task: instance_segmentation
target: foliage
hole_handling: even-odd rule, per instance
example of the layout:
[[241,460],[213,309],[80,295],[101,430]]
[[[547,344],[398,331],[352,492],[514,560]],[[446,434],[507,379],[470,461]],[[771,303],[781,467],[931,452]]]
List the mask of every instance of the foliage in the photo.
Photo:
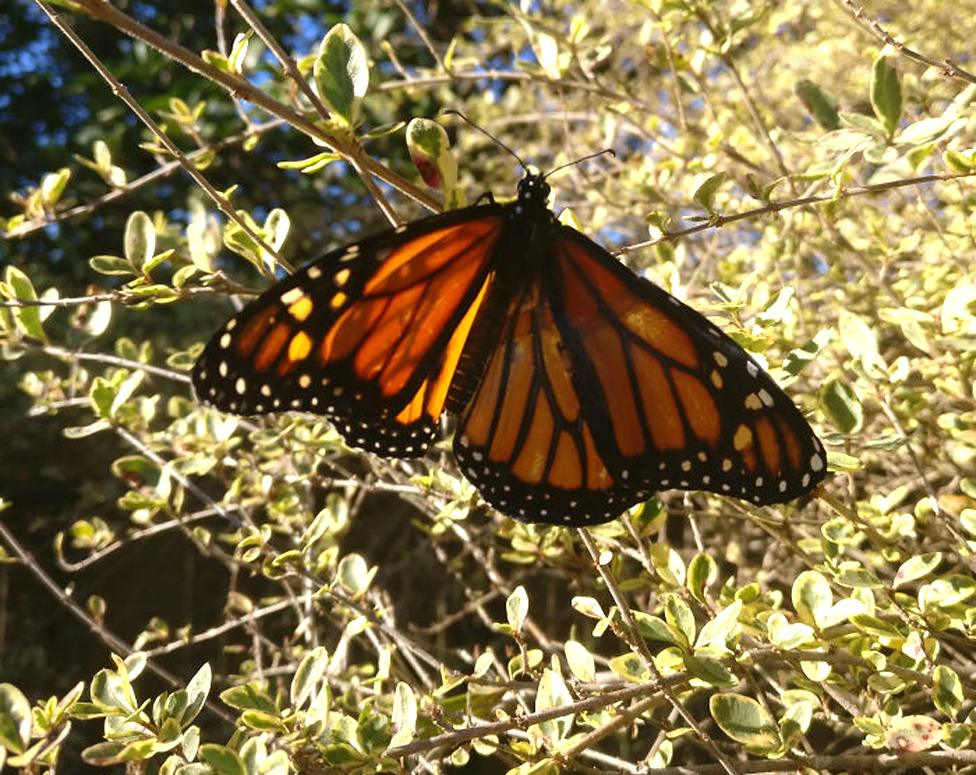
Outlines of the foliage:
[[[98,40],[86,61],[50,64],[112,114],[67,116],[69,144],[18,137],[32,166],[19,180],[6,173],[0,351],[29,406],[4,394],[3,416],[58,429],[60,443],[20,433],[31,458],[5,457],[0,523],[8,574],[41,581],[20,610],[70,612],[104,645],[98,672],[78,673],[63,644],[45,644],[62,671],[43,689],[8,665],[0,689],[0,758],[32,772],[84,763],[186,773],[366,772],[484,765],[524,773],[697,766],[702,772],[744,771],[752,758],[823,771],[976,765],[970,651],[976,638],[976,278],[974,252],[976,78],[953,59],[968,49],[967,2],[857,5],[683,0],[484,5],[469,13],[366,1],[310,19],[305,5],[279,0],[254,11],[238,0],[217,21],[217,51],[203,16],[87,0],[60,6],[60,47]],[[829,444],[833,477],[813,501],[766,509],[702,494],[664,493],[599,529],[575,532],[514,523],[488,510],[441,452],[421,461],[388,461],[349,449],[322,418],[284,414],[256,420],[222,416],[193,402],[186,375],[205,338],[231,310],[228,297],[256,292],[280,272],[391,220],[512,190],[518,171],[510,155],[438,108],[458,109],[546,170],[610,146],[618,153],[563,170],[551,180],[567,216],[675,295],[691,300],[768,363]],[[146,568],[77,602],[67,585],[146,545],[158,556],[169,595],[134,594]],[[38,510],[28,485],[53,467],[85,489],[57,515]],[[212,575],[179,607],[177,559],[197,555]],[[21,615],[8,637],[27,654],[31,617]],[[77,735],[98,722],[97,740],[77,753]],[[120,632],[115,614],[136,609],[139,623]],[[52,550],[37,521],[56,531]],[[93,77],[103,62],[111,83]]]

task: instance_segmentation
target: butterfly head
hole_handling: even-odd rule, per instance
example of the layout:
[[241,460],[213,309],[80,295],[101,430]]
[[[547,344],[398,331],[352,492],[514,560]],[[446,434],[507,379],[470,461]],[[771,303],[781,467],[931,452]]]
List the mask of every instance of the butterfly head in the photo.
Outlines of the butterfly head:
[[551,188],[542,175],[529,173],[521,179],[518,185],[518,202],[526,210],[548,209],[548,199]]

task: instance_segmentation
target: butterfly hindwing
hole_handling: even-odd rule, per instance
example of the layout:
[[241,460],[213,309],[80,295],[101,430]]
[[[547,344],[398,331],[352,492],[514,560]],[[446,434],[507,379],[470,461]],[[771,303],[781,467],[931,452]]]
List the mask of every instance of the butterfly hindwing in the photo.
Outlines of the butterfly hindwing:
[[577,525],[603,523],[645,496],[609,467],[596,445],[592,418],[571,372],[566,344],[555,322],[547,293],[537,281],[511,301],[501,333],[487,359],[485,370],[458,423],[453,446],[461,470],[477,486],[482,496],[499,510],[525,521]]
[[207,345],[194,370],[193,383],[199,397],[220,409],[245,415],[290,410],[328,414],[350,444],[391,456],[422,456],[430,442],[467,337],[487,287],[492,252],[502,226],[498,205],[488,205],[429,218],[332,252],[269,289],[228,322]]
[[562,226],[555,242],[555,277],[552,282],[558,328],[569,346],[576,382],[597,388],[587,404],[599,447],[616,475],[636,475],[642,488],[656,490],[671,488],[711,490],[764,504],[788,501],[808,492],[826,474],[824,449],[795,405],[742,348],[701,315],[645,279],[636,276],[596,244],[569,227]]

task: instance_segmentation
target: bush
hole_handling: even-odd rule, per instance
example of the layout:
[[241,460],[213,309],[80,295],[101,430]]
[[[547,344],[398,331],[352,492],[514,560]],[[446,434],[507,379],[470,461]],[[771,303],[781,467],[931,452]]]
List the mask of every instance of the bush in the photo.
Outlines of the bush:
[[[438,770],[449,767],[519,772],[824,770],[972,767],[974,537],[976,533],[976,279],[973,236],[976,77],[953,58],[968,50],[967,4],[841,4],[645,1],[638,4],[388,7],[366,2],[312,19],[299,3],[271,2],[216,18],[217,50],[209,20],[183,9],[68,0],[58,17],[21,6],[8,72],[58,28],[50,105],[38,107],[15,83],[0,116],[20,153],[0,178],[14,196],[1,221],[7,264],[0,287],[0,338],[8,383],[1,412],[10,425],[0,526],[14,587],[0,700],[0,741],[7,765],[37,771],[123,763],[137,771],[240,773]],[[187,375],[203,344],[236,302],[321,252],[425,211],[513,191],[519,170],[505,151],[439,108],[458,109],[544,170],[610,147],[617,153],[566,168],[550,182],[581,228],[673,294],[694,303],[766,364],[829,445],[831,476],[811,499],[765,509],[703,493],[662,492],[600,528],[575,530],[514,522],[484,505],[441,443],[423,461],[389,461],[349,448],[325,419],[301,413],[235,418],[194,403]]]

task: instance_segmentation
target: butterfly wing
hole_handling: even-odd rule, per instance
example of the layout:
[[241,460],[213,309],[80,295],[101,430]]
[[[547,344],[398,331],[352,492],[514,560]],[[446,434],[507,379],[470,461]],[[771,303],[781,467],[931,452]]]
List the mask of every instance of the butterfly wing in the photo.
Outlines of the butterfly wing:
[[500,205],[484,205],[435,216],[331,252],[268,290],[231,320],[209,342],[194,369],[192,379],[198,397],[222,410],[244,415],[289,410],[310,411],[329,415],[350,444],[393,457],[423,455],[430,443],[464,345],[489,284],[492,254],[503,225]]
[[596,442],[599,432],[593,425],[598,416],[587,404],[587,392],[581,392],[566,338],[555,320],[552,299],[538,277],[510,301],[502,330],[486,360],[486,366],[479,383],[461,413],[454,441],[454,452],[462,471],[478,488],[483,497],[502,512],[524,521],[578,525],[605,522],[646,495],[612,469]]
[[453,448],[462,470],[490,503],[503,512],[526,521],[578,525],[603,523],[656,490],[671,488],[709,490],[766,504],[790,500],[808,492],[825,476],[823,447],[793,403],[737,344],[699,314],[648,281],[634,275],[599,246],[569,227],[557,226],[554,238],[537,244],[543,271],[509,306],[503,333],[490,353],[482,379],[461,414]]
[[635,275],[594,242],[567,226],[561,226],[555,244],[556,257],[552,287],[556,322],[572,353],[572,369],[579,383],[587,387],[597,443],[615,476],[627,475],[649,489],[697,489],[729,494],[760,504],[786,502],[807,493],[826,476],[824,448],[796,406],[743,349],[700,314],[646,280]]

